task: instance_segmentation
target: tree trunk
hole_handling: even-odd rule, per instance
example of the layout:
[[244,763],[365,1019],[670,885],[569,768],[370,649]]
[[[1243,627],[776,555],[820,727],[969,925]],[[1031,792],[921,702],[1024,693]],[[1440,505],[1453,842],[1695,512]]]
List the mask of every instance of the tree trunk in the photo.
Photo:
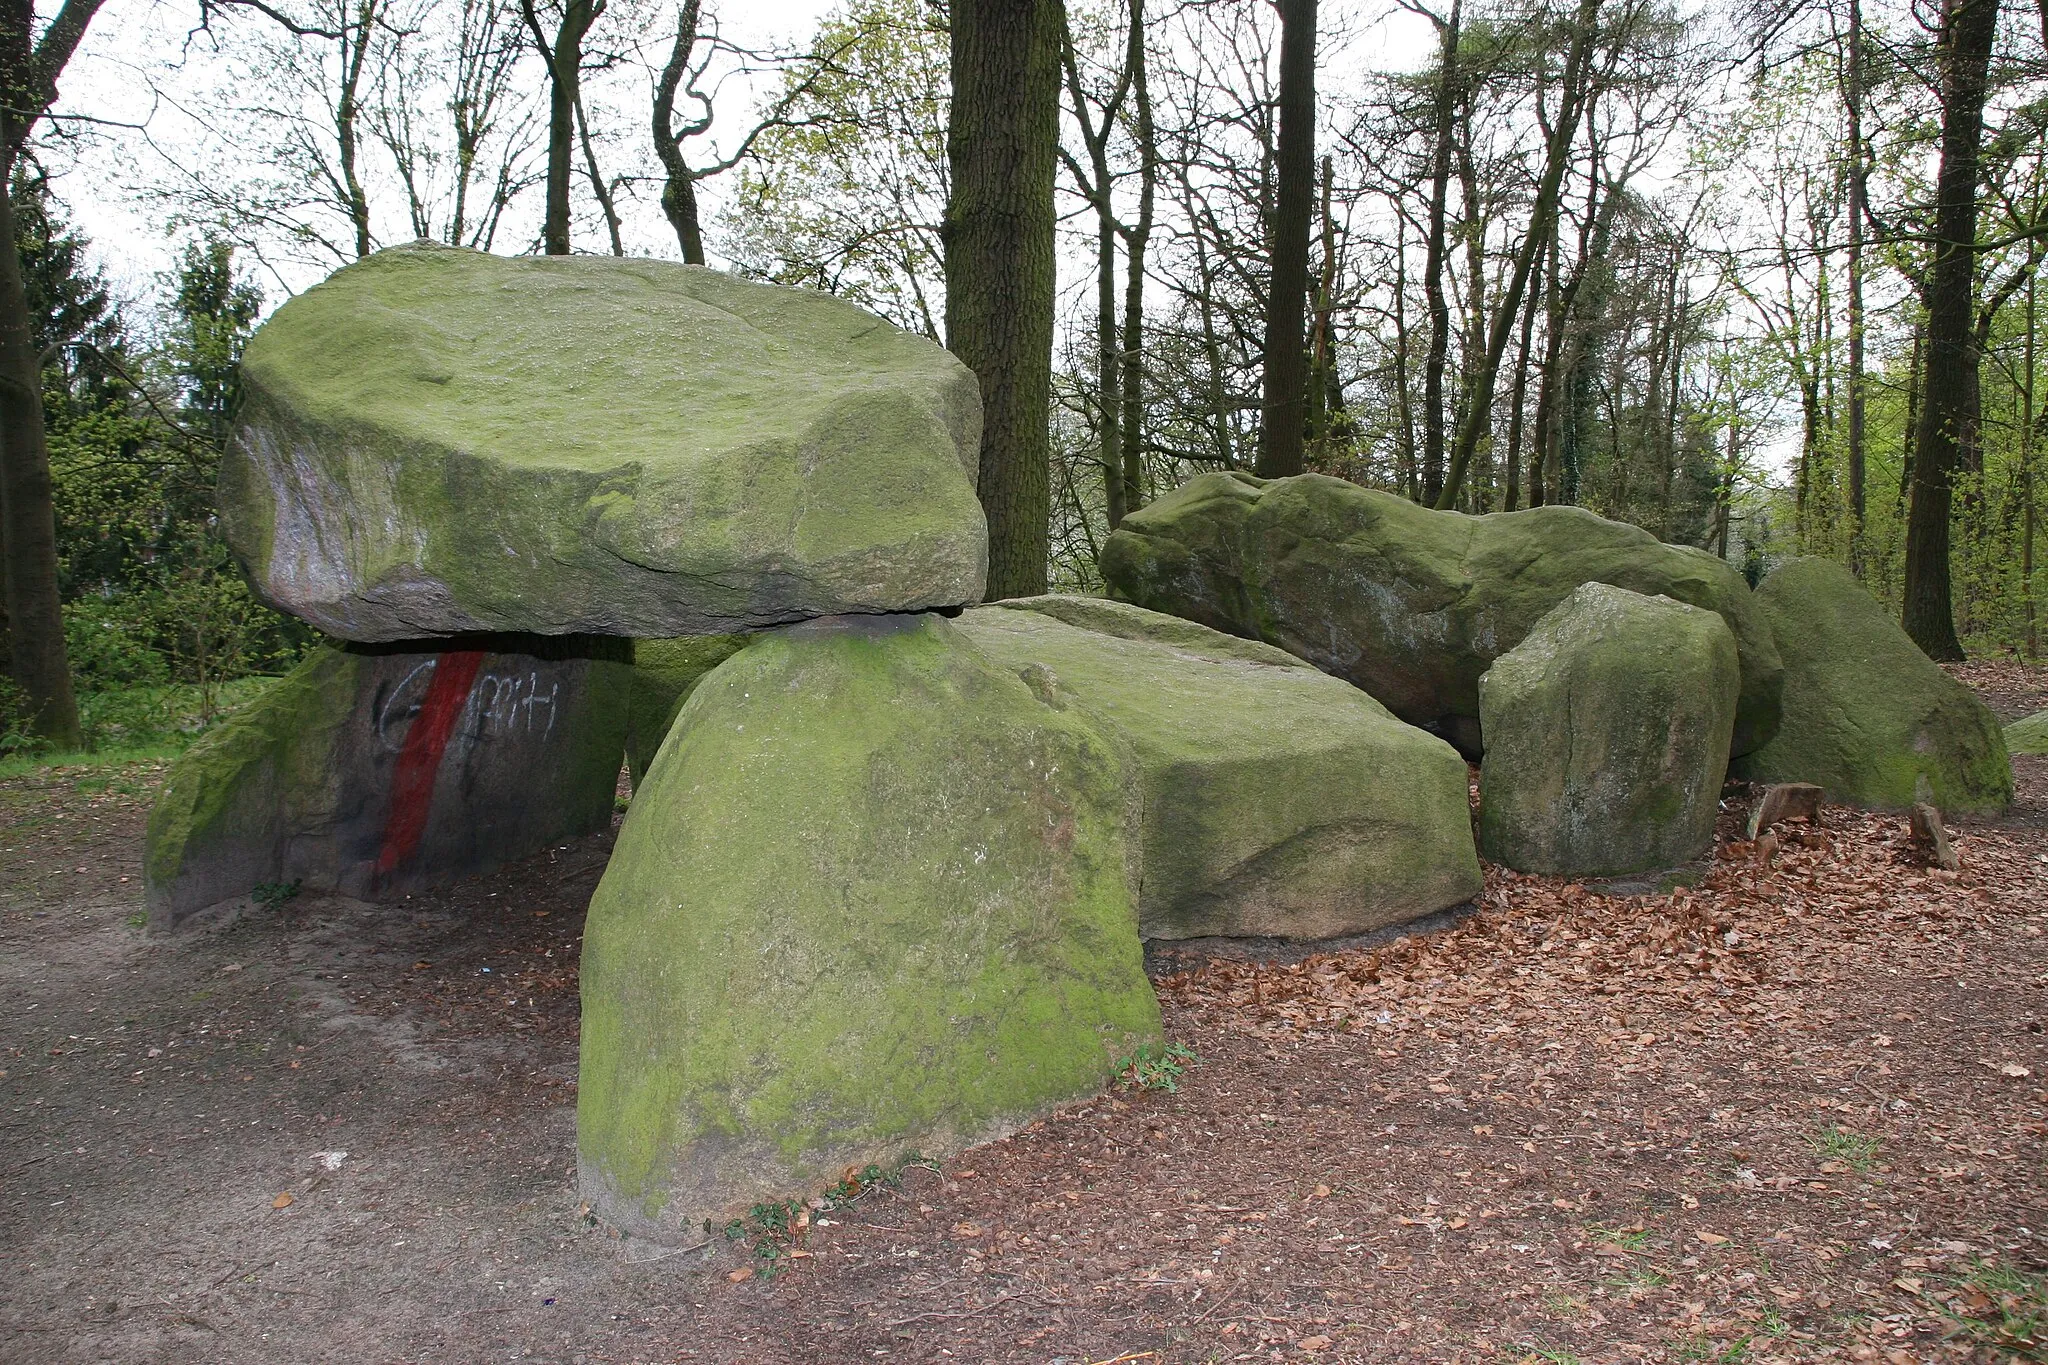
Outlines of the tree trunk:
[[951,56],[953,91],[947,137],[952,192],[944,224],[947,346],[977,375],[984,405],[978,491],[989,524],[988,600],[1043,593],[1046,588],[1050,505],[1049,436],[1055,277],[1055,198],[1063,5],[1060,0],[957,0],[952,9]]
[[1262,417],[1256,472],[1262,477],[1285,477],[1303,472],[1306,384],[1305,319],[1309,248],[1314,201],[1314,160],[1316,0],[1279,0],[1282,28],[1274,234],[1267,300]]
[[1438,81],[1434,97],[1429,212],[1425,236],[1424,287],[1430,330],[1424,375],[1424,445],[1422,461],[1422,494],[1425,505],[1434,505],[1442,493],[1445,473],[1446,415],[1443,380],[1447,362],[1450,325],[1444,280],[1448,259],[1447,228],[1447,200],[1451,169],[1460,18],[1460,0],[1453,0],[1449,21],[1437,25],[1440,44]]
[[1506,461],[1506,486],[1502,509],[1510,512],[1518,510],[1521,490],[1520,469],[1520,451],[1524,429],[1527,383],[1530,365],[1534,323],[1542,281],[1532,280],[1523,312],[1510,418],[1509,446]]
[[10,118],[0,143],[0,441],[0,529],[4,529],[6,611],[11,639],[11,674],[28,695],[31,727],[60,750],[77,749],[83,741],[68,666],[59,590],[52,487],[42,408],[41,363],[36,349],[15,234],[12,177],[16,155]]
[[1124,305],[1122,401],[1123,497],[1127,513],[1144,505],[1143,433],[1144,429],[1143,364],[1144,325],[1143,300],[1147,250],[1154,222],[1158,165],[1157,142],[1147,78],[1143,0],[1130,0],[1130,21],[1126,62],[1132,85],[1135,114],[1134,136],[1139,154],[1140,199],[1137,223],[1125,232],[1126,274]]
[[[2034,473],[2034,451],[2036,436],[2035,378],[2037,369],[2036,340],[2037,301],[2036,276],[2030,271],[2026,285],[2024,365],[2022,376],[2021,469],[2022,512],[2022,592],[2025,628],[2024,643],[2026,656],[2031,660],[2039,657],[2039,638],[2034,594],[2036,507]],[[2039,250],[2036,242],[2031,249]]]
[[686,264],[705,265],[697,198],[694,187],[696,182],[685,161],[674,119],[675,100],[697,41],[701,0],[685,0],[679,10],[677,30],[668,61],[656,81],[653,105],[653,142],[665,175],[660,204],[676,235]]
[[1862,0],[1849,0],[1849,34],[1844,78],[1849,160],[1848,177],[1848,325],[1847,468],[1850,521],[1850,568],[1860,576],[1862,572],[1862,535],[1866,512],[1866,422],[1864,381],[1866,320],[1864,301],[1863,224],[1867,186],[1862,127]]
[[577,111],[580,100],[580,77],[585,36],[604,8],[605,0],[565,0],[561,19],[552,42],[547,38],[533,0],[522,0],[522,12],[547,68],[549,85],[549,127],[543,243],[546,255],[570,254],[570,197],[573,160],[577,139]]
[[1960,660],[1964,655],[1954,627],[1950,573],[1950,519],[1953,476],[1962,447],[1972,439],[1967,430],[1972,368],[1977,362],[1974,331],[1977,175],[1988,67],[1996,32],[1998,0],[1948,0],[1941,45],[1946,57],[1943,85],[1942,153],[1936,184],[1935,245],[1928,286],[1926,374],[1906,536],[1903,625],[1910,636],[1935,660]]

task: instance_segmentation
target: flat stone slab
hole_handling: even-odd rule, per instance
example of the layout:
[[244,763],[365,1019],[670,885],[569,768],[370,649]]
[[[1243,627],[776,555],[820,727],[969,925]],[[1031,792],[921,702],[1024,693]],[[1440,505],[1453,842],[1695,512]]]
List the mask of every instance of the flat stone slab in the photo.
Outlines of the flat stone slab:
[[471,875],[605,827],[611,819],[625,741],[629,668],[625,642],[549,639],[452,642],[447,650],[320,649],[177,759],[149,816],[144,871],[151,927],[167,929],[201,909],[275,885],[381,901]]
[[375,253],[283,305],[250,342],[241,368],[244,396],[220,478],[221,525],[263,599],[345,640],[394,641],[479,631],[587,632],[645,638],[722,633],[838,613],[907,611],[979,601],[985,580],[986,527],[975,492],[981,406],[974,376],[943,349],[838,299],[674,263],[602,257],[508,257],[417,244]]
[[1023,678],[1045,704],[1086,718],[1124,754],[1140,934],[1158,940],[1221,936],[1315,940],[1355,936],[1455,906],[1479,894],[1481,875],[1472,839],[1465,764],[1445,741],[1398,720],[1367,694],[1277,649],[1116,601],[1050,596],[1014,600],[962,613],[956,628],[987,657]]

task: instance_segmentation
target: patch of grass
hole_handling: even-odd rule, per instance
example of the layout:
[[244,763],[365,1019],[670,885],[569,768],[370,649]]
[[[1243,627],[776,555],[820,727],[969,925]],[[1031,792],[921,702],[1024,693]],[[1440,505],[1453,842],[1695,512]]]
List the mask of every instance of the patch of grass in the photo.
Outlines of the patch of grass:
[[1199,1062],[1198,1054],[1185,1044],[1175,1041],[1158,1048],[1146,1047],[1119,1063],[1117,1072],[1124,1083],[1138,1089],[1176,1093],[1181,1079],[1187,1069]]
[[256,885],[250,893],[251,900],[260,908],[271,911],[281,908],[284,904],[297,897],[301,890],[302,880],[296,879],[288,883],[264,883]]
[[1595,1244],[1610,1244],[1622,1250],[1633,1252],[1646,1251],[1651,1241],[1651,1234],[1643,1228],[1610,1228],[1595,1224],[1587,1226],[1586,1232]]
[[1579,1357],[1566,1348],[1545,1346],[1538,1343],[1523,1343],[1514,1349],[1523,1353],[1517,1357],[1518,1365],[1525,1365],[1529,1362],[1540,1362],[1544,1365],[1583,1365]]
[[2020,1360],[2048,1362],[2048,1276],[2030,1275],[2014,1267],[1976,1258],[1964,1273],[1951,1281],[1952,1291],[1935,1296],[1942,1317],[1949,1322],[1951,1335]]
[[[210,713],[201,687],[187,684],[139,685],[80,693],[78,704],[87,747],[77,751],[51,752],[32,740],[0,746],[0,781],[50,769],[106,770],[141,761],[160,761],[176,758],[197,738],[233,710],[258,696],[277,679],[267,676],[251,676],[222,683],[213,689]],[[103,790],[80,785],[79,791]]]
[[[890,1170],[874,1163],[857,1172],[851,1170],[819,1199],[808,1204],[793,1199],[760,1203],[751,1207],[746,1216],[729,1221],[722,1230],[726,1242],[751,1241],[751,1262],[754,1272],[768,1281],[792,1267],[810,1226],[813,1204],[822,1212],[849,1207],[878,1189],[900,1189],[903,1173],[914,1166],[938,1172],[939,1162],[913,1153]],[[709,1219],[702,1224],[707,1237],[715,1231]]]
[[1881,1143],[1876,1139],[1831,1124],[1808,1136],[1808,1143],[1813,1151],[1824,1159],[1840,1161],[1857,1172],[1868,1172],[1874,1164]]
[[1760,1330],[1765,1334],[1774,1337],[1781,1337],[1790,1333],[1793,1325],[1774,1308],[1765,1311],[1759,1323]]
[[1550,1291],[1543,1294],[1542,1303],[1545,1310],[1555,1316],[1564,1317],[1577,1317],[1587,1309],[1585,1303],[1569,1294],[1561,1291]]
[[1711,1365],[1737,1365],[1747,1359],[1749,1344],[1753,1338],[1745,1336],[1719,1348],[1712,1339],[1704,1335],[1695,1335],[1675,1345],[1673,1358],[1678,1361],[1695,1362],[1707,1362]]
[[1642,1265],[1629,1265],[1619,1274],[1604,1279],[1601,1283],[1606,1287],[1627,1290],[1647,1290],[1661,1288],[1669,1284],[1669,1276],[1653,1267]]

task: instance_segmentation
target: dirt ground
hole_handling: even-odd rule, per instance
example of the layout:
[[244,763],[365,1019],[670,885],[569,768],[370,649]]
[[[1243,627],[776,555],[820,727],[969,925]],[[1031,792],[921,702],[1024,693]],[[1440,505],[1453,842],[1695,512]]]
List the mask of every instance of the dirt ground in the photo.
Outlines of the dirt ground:
[[[1492,873],[1480,905],[1443,931],[1288,964],[1165,962],[1158,982],[1171,1036],[1196,1054],[1173,1090],[1126,1087],[931,1169],[916,1166],[793,1234],[757,1228],[686,1251],[621,1240],[582,1213],[573,1180],[578,931],[609,840],[594,839],[395,907],[302,897],[205,932],[151,939],[140,929],[140,831],[158,770],[56,771],[0,785],[0,1356],[6,1362],[929,1361],[933,1362],[2048,1360],[2048,769],[2022,759],[2022,804],[2009,821],[1963,828],[1960,875],[1926,868],[1897,820],[1833,808],[1767,858],[1739,839],[1733,802],[1717,866],[1701,886],[1654,899],[1601,899],[1576,886]],[[2001,710],[2048,693],[2038,670],[1997,676]]]

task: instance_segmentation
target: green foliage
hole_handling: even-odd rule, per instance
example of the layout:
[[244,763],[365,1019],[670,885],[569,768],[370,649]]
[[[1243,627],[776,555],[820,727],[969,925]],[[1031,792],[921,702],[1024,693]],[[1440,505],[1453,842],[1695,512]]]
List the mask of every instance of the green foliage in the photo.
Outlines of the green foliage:
[[1809,1147],[1818,1155],[1825,1159],[1839,1161],[1859,1172],[1866,1172],[1873,1168],[1880,1145],[1879,1140],[1833,1125],[1829,1125],[1808,1137]]
[[260,883],[251,890],[250,897],[260,909],[275,911],[299,895],[302,883],[298,878],[288,883]]
[[1199,1062],[1198,1053],[1178,1040],[1159,1046],[1145,1046],[1120,1062],[1117,1069],[1123,1083],[1137,1089],[1174,1093],[1178,1092],[1180,1080],[1188,1069]]
[[1951,1281],[1953,1291],[1936,1296],[1942,1317],[1950,1323],[1952,1335],[2017,1360],[2048,1361],[2048,1276],[2032,1275],[2009,1265],[1974,1259],[1963,1274]]

